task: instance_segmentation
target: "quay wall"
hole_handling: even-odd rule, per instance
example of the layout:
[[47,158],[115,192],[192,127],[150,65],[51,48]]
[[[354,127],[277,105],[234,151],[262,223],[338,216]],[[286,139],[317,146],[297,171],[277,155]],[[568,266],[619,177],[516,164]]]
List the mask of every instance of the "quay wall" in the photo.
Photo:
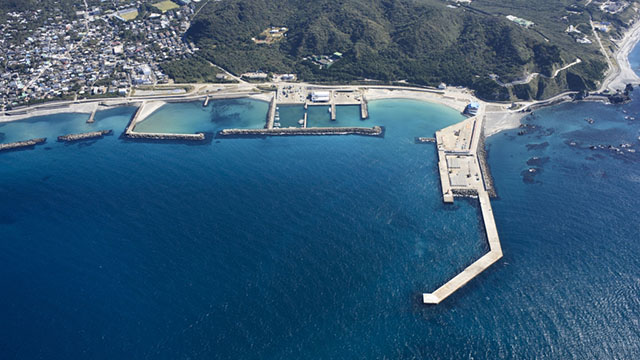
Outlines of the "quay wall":
[[314,135],[318,136],[323,135],[353,135],[376,136],[382,136],[384,132],[383,127],[375,126],[370,128],[362,127],[323,127],[301,128],[260,129],[223,129],[218,135],[225,136],[249,137],[256,136],[286,136],[309,135]]

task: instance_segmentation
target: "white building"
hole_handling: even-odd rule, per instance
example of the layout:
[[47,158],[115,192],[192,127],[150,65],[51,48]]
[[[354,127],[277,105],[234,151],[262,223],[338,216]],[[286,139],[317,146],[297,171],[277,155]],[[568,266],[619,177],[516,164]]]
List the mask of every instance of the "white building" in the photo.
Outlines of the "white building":
[[330,92],[326,91],[313,91],[311,95],[311,98],[312,102],[329,102],[330,100]]

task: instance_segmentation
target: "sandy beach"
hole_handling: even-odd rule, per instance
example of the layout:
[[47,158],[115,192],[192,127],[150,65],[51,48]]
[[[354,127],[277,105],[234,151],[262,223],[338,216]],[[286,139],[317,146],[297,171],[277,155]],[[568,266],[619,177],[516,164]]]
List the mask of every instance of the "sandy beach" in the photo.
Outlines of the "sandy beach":
[[414,90],[404,89],[393,89],[371,88],[367,88],[364,94],[368,101],[383,99],[411,99],[431,102],[441,104],[462,112],[466,106],[472,101],[478,101],[467,89],[446,89],[442,95],[436,92],[426,91],[419,89]]
[[138,116],[136,120],[136,124],[142,122],[157,110],[166,104],[166,102],[164,101],[150,101],[145,103],[144,102],[144,107]]
[[636,23],[628,30],[623,39],[618,42],[618,49],[614,55],[618,66],[618,68],[613,70],[604,80],[601,89],[620,90],[624,89],[626,85],[630,83],[635,85],[640,84],[640,78],[631,67],[628,58],[629,54],[640,40],[640,21],[636,21]]

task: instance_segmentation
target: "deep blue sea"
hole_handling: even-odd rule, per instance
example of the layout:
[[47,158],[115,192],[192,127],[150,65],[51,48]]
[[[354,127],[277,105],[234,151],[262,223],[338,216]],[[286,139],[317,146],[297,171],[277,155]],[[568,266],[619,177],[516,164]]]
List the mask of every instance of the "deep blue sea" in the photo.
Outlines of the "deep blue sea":
[[[506,131],[488,138],[489,160],[500,198],[492,201],[504,253],[502,260],[438,306],[421,305],[421,293],[432,291],[488,250],[475,201],[458,199],[454,205],[442,204],[434,144],[415,144],[415,136],[432,136],[434,131],[463,119],[455,110],[412,100],[370,101],[370,120],[360,120],[357,108],[338,107],[338,121],[330,122],[327,108],[315,107],[309,115],[310,126],[385,125],[384,139],[356,136],[217,139],[203,145],[132,142],[118,138],[136,109],[120,108],[98,112],[95,124],[84,124],[88,115],[61,114],[0,125],[3,142],[46,136],[49,142],[32,150],[0,153],[0,353],[2,359],[468,359],[522,358],[531,359],[634,359],[640,355],[640,100],[619,107],[592,103],[562,105],[538,111],[524,120],[526,128]],[[266,115],[267,103],[250,100],[212,101],[206,109],[199,103],[169,104],[138,125],[140,131],[214,132],[225,127],[262,127]],[[55,136],[89,129],[114,129],[116,135],[69,145],[55,142]],[[301,107],[280,107],[283,126],[294,126],[303,113]]]

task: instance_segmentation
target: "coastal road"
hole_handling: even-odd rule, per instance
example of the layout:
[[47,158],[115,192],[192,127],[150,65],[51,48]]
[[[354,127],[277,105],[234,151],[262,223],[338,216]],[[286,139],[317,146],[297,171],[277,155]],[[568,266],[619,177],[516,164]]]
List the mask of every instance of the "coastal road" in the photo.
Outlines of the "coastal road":
[[538,73],[532,73],[528,75],[525,79],[521,80],[516,80],[511,82],[505,83],[501,82],[498,78],[494,79],[498,84],[504,87],[509,86],[518,85],[522,85],[527,84],[537,77],[539,76],[552,79],[556,77],[560,72],[569,68],[582,62],[581,58],[575,58],[577,59],[573,62],[560,68],[555,70],[551,77]]

